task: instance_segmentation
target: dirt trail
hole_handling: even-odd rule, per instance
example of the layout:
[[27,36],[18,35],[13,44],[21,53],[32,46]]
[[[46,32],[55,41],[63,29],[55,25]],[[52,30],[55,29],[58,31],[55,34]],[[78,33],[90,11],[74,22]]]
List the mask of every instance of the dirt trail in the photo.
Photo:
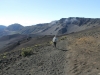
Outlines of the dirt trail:
[[[66,57],[66,55],[67,51],[64,43],[62,45],[62,42],[60,42],[57,44],[57,48],[52,47],[54,46],[41,47],[41,49],[39,49],[37,53],[28,57],[25,57],[24,59],[24,57],[19,60],[18,60],[14,63],[10,62],[12,63],[10,64],[3,69],[2,71],[2,75],[66,75],[66,66],[65,66],[67,62]],[[65,50],[66,50],[66,51],[62,51]]]

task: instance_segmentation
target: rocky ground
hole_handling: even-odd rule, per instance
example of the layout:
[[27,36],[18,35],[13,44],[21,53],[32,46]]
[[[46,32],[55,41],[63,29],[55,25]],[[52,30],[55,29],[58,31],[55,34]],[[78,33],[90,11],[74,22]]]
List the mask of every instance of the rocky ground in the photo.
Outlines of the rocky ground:
[[54,46],[49,46],[45,47],[41,46],[43,47],[38,47],[38,49],[36,48],[31,56],[25,57],[20,56],[20,50],[19,52],[17,51],[18,52],[13,52],[6,54],[6,57],[8,58],[4,58],[4,59],[0,61],[4,63],[1,63],[1,75],[48,75],[46,74],[51,75],[63,75],[65,71],[64,70],[65,66],[66,68],[65,63],[68,61],[64,60],[67,58],[65,58],[65,54],[67,51],[68,50],[64,51],[62,51],[66,49],[59,48],[59,50],[57,46],[57,48],[52,47]]
[[[32,52],[33,53],[25,57],[21,55],[21,53],[22,49],[15,50],[10,52],[7,52],[3,54],[1,54],[0,61],[0,75],[100,75],[100,28],[95,28],[91,30],[81,31],[83,32],[73,33],[68,35],[60,36],[57,44],[57,48],[53,47],[52,42],[50,42],[40,45],[35,45],[35,47],[31,46],[30,48],[29,46],[29,51],[31,48]],[[19,48],[21,48],[20,46]]]

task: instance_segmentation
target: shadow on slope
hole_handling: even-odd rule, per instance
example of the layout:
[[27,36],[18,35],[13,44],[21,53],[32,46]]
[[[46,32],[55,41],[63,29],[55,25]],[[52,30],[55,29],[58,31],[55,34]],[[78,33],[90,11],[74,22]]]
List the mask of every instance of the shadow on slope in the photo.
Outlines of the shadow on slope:
[[67,49],[55,48],[62,51],[69,51]]

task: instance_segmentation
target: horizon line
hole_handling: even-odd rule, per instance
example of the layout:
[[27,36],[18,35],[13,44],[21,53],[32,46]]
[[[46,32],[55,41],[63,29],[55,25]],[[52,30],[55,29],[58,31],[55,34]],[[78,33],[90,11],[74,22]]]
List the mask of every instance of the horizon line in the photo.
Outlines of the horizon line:
[[[19,24],[23,26],[29,26],[40,24],[44,24],[53,22],[54,21],[59,21],[57,20],[51,20],[53,21],[45,22],[37,23],[29,24],[24,25],[26,24],[22,23],[24,24],[20,23],[17,23],[17,22],[9,24],[0,24],[1,25],[6,26],[6,27],[11,25],[14,24]],[[88,18],[90,17],[66,17],[69,18]],[[100,18],[90,18],[91,19],[100,19]],[[65,17],[59,19],[59,20],[64,18]]]

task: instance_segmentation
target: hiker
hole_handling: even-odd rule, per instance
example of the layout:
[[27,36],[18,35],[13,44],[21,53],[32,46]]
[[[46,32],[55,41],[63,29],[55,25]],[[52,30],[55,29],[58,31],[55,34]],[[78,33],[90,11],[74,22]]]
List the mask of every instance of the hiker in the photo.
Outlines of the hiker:
[[54,46],[56,47],[57,39],[56,34],[53,39]]

